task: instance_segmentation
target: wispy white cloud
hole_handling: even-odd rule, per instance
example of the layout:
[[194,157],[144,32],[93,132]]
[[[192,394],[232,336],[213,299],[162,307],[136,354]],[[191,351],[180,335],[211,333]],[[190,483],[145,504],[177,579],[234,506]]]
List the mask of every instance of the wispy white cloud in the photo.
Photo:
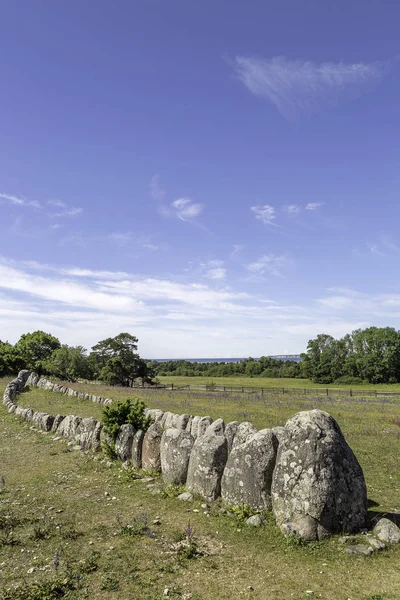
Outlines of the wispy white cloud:
[[108,239],[120,247],[123,248],[134,246],[144,249],[154,251],[159,250],[159,246],[155,244],[151,241],[151,237],[140,234],[135,234],[130,231],[126,232],[114,232],[109,234]]
[[4,193],[0,193],[0,199],[8,202],[14,205],[19,206],[26,206],[36,208],[41,208],[42,206],[39,202],[35,200],[31,201],[21,197]]
[[350,93],[360,93],[366,85],[380,80],[386,72],[389,66],[389,62],[353,63],[333,62],[317,63],[310,61],[288,59],[282,56],[265,59],[241,56],[237,56],[232,64],[240,80],[250,92],[271,102],[285,118],[292,120],[305,113],[310,114],[335,105]]
[[165,202],[166,191],[160,187],[158,175],[154,175],[150,183],[150,195],[155,199],[160,201],[161,203],[158,208],[160,214],[165,217],[174,217],[186,222],[188,222],[199,226],[204,229],[207,229],[195,220],[204,211],[204,205],[198,202],[194,202],[191,198],[181,197],[167,204]]
[[60,208],[67,208],[67,207],[66,203],[59,199],[55,199],[47,201],[48,206],[52,206]]
[[250,207],[250,210],[255,214],[255,218],[259,220],[266,225],[272,225],[276,226],[277,225],[273,222],[276,218],[276,211],[274,207],[270,205],[264,204],[266,205],[258,205]]
[[269,254],[263,255],[255,262],[249,264],[247,268],[252,273],[260,275],[267,273],[274,276],[279,277],[283,277],[282,273],[282,269],[287,263],[287,257],[284,255],[280,255]]
[[312,202],[310,203],[309,203],[305,206],[305,210],[314,211],[319,209],[325,203]]
[[[92,345],[100,339],[115,335],[120,331],[130,331],[140,338],[140,353],[146,357],[186,357],[194,354],[207,356],[239,356],[283,353],[284,348],[294,352],[305,350],[307,341],[323,331],[338,337],[356,328],[379,323],[395,325],[400,317],[400,293],[365,294],[352,290],[332,288],[315,300],[309,299],[302,305],[287,304],[229,287],[211,279],[207,284],[168,277],[160,278],[136,275],[125,272],[68,266],[43,265],[34,261],[20,262],[2,259],[0,263],[0,321],[1,337],[14,343],[22,333],[36,329],[49,331],[60,337],[63,343]],[[250,272],[256,274],[280,267],[280,256],[268,255],[260,258]],[[204,262],[210,269],[224,268],[221,260]],[[266,344],[265,330],[269,338]]]
[[294,215],[298,214],[301,210],[301,207],[297,204],[291,204],[283,207],[284,212],[288,213],[290,215]]
[[190,198],[179,198],[171,203],[172,210],[178,218],[184,221],[191,221],[201,214],[204,208],[202,204],[193,202]]
[[220,260],[211,260],[200,264],[204,272],[204,277],[214,280],[221,280],[225,279],[227,274],[227,270],[224,266],[224,261]]
[[50,216],[54,218],[74,217],[79,215],[83,213],[83,208],[79,207],[71,207],[69,208],[67,207],[62,210],[59,212],[53,213],[52,212]]

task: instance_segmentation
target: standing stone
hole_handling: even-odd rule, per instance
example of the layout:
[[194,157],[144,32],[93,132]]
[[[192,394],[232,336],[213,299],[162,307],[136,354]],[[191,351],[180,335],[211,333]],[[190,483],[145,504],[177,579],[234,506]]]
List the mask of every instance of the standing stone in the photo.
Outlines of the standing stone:
[[194,416],[192,419],[191,423],[191,427],[190,432],[193,438],[196,439],[198,436],[198,425],[201,418],[200,416]]
[[212,424],[213,421],[210,416],[206,416],[204,417],[200,417],[198,424],[197,437],[199,437],[203,435],[208,427]]
[[257,428],[251,423],[246,421],[239,424],[233,441],[232,450],[235,446],[245,442],[249,437],[253,435],[257,432]]
[[72,415],[68,415],[62,421],[58,427],[57,432],[58,434],[68,438],[71,438],[75,436],[77,432],[77,429],[82,419],[78,416]]
[[101,450],[101,433],[103,426],[101,422],[92,417],[83,418],[79,424],[76,431],[75,438],[76,442],[85,450],[90,450],[97,452]]
[[132,448],[131,461],[133,469],[142,469],[142,450],[144,435],[145,435],[143,430],[138,430],[135,434],[132,441]]
[[161,459],[161,469],[164,481],[168,484],[172,484],[176,485],[185,483],[186,481],[190,455],[194,443],[194,439],[188,431],[176,428],[171,428],[164,431],[161,441],[160,453]]
[[221,485],[221,495],[224,503],[233,506],[245,504],[257,510],[270,510],[272,506],[271,497],[271,488],[273,472],[275,466],[278,444],[278,440],[271,429],[264,429],[254,434],[243,443],[235,445],[229,456],[223,475]]
[[367,498],[366,487],[362,469],[333,417],[323,411],[315,409],[296,414],[285,424],[285,432],[280,441],[272,485],[272,502],[276,523],[284,533],[294,533],[308,540],[319,540],[334,533],[342,532],[355,533],[365,526],[367,511]]
[[130,424],[123,424],[120,428],[116,439],[115,446],[115,451],[119,459],[124,462],[131,459],[133,438],[137,430]]
[[59,426],[62,421],[64,420],[65,416],[58,414],[55,417],[52,428],[52,431],[55,432]]
[[186,414],[181,414],[183,415],[179,415],[176,421],[176,428],[182,430],[186,430],[187,426],[188,423],[190,419],[190,415]]
[[198,437],[195,442],[190,456],[186,486],[190,492],[199,494],[204,498],[212,501],[220,495],[221,485],[221,479],[228,455],[228,446],[227,441],[224,435],[217,434],[211,429],[204,434]]
[[228,446],[228,450],[231,451],[236,433],[239,426],[239,422],[235,421],[232,421],[227,424],[225,428],[225,435],[227,439]]
[[144,436],[142,450],[142,469],[153,469],[159,471],[161,470],[161,466],[160,447],[163,430],[160,424],[156,423],[149,427]]

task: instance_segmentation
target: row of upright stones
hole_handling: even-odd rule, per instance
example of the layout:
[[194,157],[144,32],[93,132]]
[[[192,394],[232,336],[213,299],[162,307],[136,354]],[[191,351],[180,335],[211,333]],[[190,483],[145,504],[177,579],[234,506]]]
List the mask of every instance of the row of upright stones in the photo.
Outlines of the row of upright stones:
[[[365,527],[367,515],[367,493],[362,469],[333,417],[321,410],[304,411],[293,416],[284,427],[258,430],[250,423],[231,422],[225,425],[222,419],[214,421],[209,417],[195,417],[156,410],[148,410],[154,421],[146,433],[136,432],[130,424],[123,426],[117,444],[118,448],[126,447],[125,458],[129,455],[130,441],[125,445],[129,437],[132,441],[131,459],[134,466],[161,471],[166,484],[185,484],[188,491],[198,494],[210,502],[220,496],[226,505],[247,505],[256,510],[273,510],[277,525],[286,534],[296,534],[307,540],[320,540],[332,534],[341,532],[356,533]],[[140,451],[138,442],[139,436],[142,440]]]
[[[273,510],[277,524],[284,533],[296,534],[307,540],[318,540],[338,532],[356,533],[365,526],[367,514],[367,498],[365,480],[360,466],[335,420],[328,413],[318,410],[300,412],[287,421],[285,427],[257,430],[250,422],[225,424],[221,418],[214,421],[209,417],[179,415],[154,409],[146,409],[154,421],[145,433],[129,425],[122,425],[115,446],[120,460],[130,461],[133,467],[160,471],[166,484],[185,484],[188,491],[198,494],[209,502],[221,496],[226,505],[247,505],[256,510]],[[49,431],[49,417],[53,418],[51,430],[66,437],[72,437],[85,448],[100,450],[103,426],[94,419],[81,419],[72,415],[65,417],[33,413],[30,419],[37,422]],[[58,391],[56,384],[37,379],[35,374],[21,372],[18,378],[8,385],[3,399],[10,411],[29,418],[23,411],[31,411],[16,406],[15,398],[26,383]],[[99,400],[108,403],[108,398]]]

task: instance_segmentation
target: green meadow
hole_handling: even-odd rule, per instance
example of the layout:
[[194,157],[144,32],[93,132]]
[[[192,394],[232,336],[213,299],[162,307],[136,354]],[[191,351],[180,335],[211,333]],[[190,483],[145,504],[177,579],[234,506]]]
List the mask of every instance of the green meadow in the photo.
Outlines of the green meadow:
[[[394,547],[368,557],[345,555],[337,537],[319,543],[299,544],[284,538],[276,528],[271,514],[266,514],[266,525],[259,529],[251,529],[240,519],[220,514],[220,502],[209,505],[198,499],[189,505],[179,502],[176,497],[180,490],[165,488],[159,477],[151,473],[154,481],[142,482],[136,473],[124,471],[117,462],[114,467],[71,448],[64,440],[54,441],[52,435],[39,432],[10,414],[0,404],[0,475],[6,479],[0,493],[0,600],[30,600],[66,598],[161,600],[166,597],[197,600],[292,600],[314,597],[329,600],[397,600],[400,596],[400,547]],[[234,420],[250,420],[259,428],[281,425],[297,411],[318,407],[331,413],[337,420],[364,470],[371,507],[370,519],[380,513],[400,513],[400,398],[386,398],[335,396],[313,393],[300,395],[292,392],[232,393],[196,391],[132,390],[84,384],[69,384],[75,388],[115,399],[141,396],[149,407]],[[19,404],[54,413],[101,417],[101,406],[91,402],[37,389],[19,395]],[[180,544],[189,528],[195,551],[187,553]],[[6,381],[1,379],[1,395]]]

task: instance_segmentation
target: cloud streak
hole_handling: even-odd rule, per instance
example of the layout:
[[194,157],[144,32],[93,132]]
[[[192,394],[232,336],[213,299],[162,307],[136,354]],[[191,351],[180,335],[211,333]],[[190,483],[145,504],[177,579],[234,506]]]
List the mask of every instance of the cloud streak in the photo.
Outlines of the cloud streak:
[[233,66],[239,79],[251,93],[267,100],[274,105],[281,114],[288,120],[294,120],[304,114],[311,114],[336,105],[350,94],[360,94],[367,85],[380,81],[390,66],[388,62],[355,63],[331,62],[317,63],[310,61],[288,59],[282,56],[265,59],[242,56],[237,56],[233,62]]
[[249,208],[254,214],[256,219],[261,221],[263,224],[277,226],[273,221],[276,219],[276,212],[275,208],[270,205],[264,204],[266,205],[256,205]]

